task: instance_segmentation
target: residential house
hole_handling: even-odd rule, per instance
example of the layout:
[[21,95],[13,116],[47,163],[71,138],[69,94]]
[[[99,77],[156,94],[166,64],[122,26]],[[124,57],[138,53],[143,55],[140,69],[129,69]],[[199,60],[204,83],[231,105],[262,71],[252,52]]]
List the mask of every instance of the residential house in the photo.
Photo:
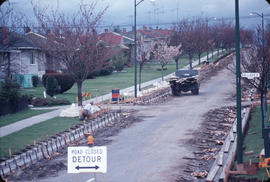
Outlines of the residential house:
[[[121,49],[127,58],[127,64],[130,64],[132,60],[132,55],[131,57],[134,47],[134,39],[131,38],[119,33],[115,32],[111,32],[107,29],[105,29],[105,31],[99,35],[101,41],[103,41],[108,46],[113,47],[117,47]],[[123,29],[123,32],[126,32],[126,29]]]
[[16,79],[19,84],[26,88],[32,87],[32,76],[36,75],[39,76],[44,73],[45,69],[44,63],[46,59],[45,53],[25,36],[24,34],[20,34],[13,31],[9,31],[9,29],[3,26],[0,30],[0,79],[4,79],[9,69],[11,74],[12,79]]
[[[170,41],[170,38],[173,33],[173,30],[163,29],[155,28],[157,29],[150,28],[152,27],[148,28],[145,26],[142,27],[144,28],[140,30],[137,30],[137,42],[140,38],[140,40],[143,40],[144,47],[147,49],[147,47],[150,51],[152,45],[154,41],[163,41],[167,43]],[[127,32],[125,31],[124,30],[122,34],[127,37],[128,37],[133,40],[133,44],[134,42],[134,26],[132,30],[132,31]],[[134,58],[134,47],[133,47],[131,52],[132,61]]]

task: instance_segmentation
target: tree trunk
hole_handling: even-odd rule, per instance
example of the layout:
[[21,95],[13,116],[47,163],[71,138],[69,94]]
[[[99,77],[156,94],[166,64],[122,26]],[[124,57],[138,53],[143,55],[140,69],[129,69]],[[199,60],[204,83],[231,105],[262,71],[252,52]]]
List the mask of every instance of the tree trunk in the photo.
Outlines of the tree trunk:
[[82,106],[82,81],[78,81],[76,82],[77,84],[77,92],[78,102],[78,106]]
[[11,64],[10,53],[7,53],[7,64],[6,77],[7,80],[11,80]]
[[139,91],[141,91],[141,74],[143,66],[141,63],[139,66]]
[[213,49],[211,50],[212,52],[212,61],[213,59]]
[[162,65],[161,70],[162,68],[161,72],[162,70],[162,81],[164,81],[164,65]]
[[201,63],[201,54],[198,54],[199,60],[199,66]]
[[175,57],[176,67],[176,72],[178,69],[178,60],[180,59],[176,58]]
[[208,49],[207,51],[207,62],[209,58],[208,55]]
[[219,48],[217,48],[217,52],[218,50],[217,54],[219,57]]
[[261,92],[261,97],[260,95],[261,99],[261,110],[262,124],[262,128],[263,130],[266,126],[265,125],[266,121],[266,117],[265,102],[265,96],[263,92]]
[[190,70],[192,70],[192,57],[193,56],[189,55],[189,60]]

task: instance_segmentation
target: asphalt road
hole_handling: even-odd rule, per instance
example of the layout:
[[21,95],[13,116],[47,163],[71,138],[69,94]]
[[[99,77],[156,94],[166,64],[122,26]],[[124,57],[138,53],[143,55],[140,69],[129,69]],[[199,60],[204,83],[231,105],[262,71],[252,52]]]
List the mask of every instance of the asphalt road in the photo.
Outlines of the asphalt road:
[[[137,116],[144,118],[144,121],[135,124],[129,128],[122,131],[116,136],[112,137],[113,141],[108,147],[108,172],[104,175],[96,173],[97,181],[118,182],[163,182],[174,181],[176,177],[181,171],[181,166],[185,161],[181,158],[193,154],[185,145],[185,141],[191,137],[190,133],[199,129],[199,125],[203,120],[203,116],[208,110],[232,103],[231,96],[235,91],[234,82],[235,76],[229,71],[225,69],[200,86],[200,95],[194,96],[189,93],[183,95],[179,97],[175,97],[168,102],[160,105],[137,107],[138,111]],[[78,174],[69,174],[65,171],[61,171],[57,177],[53,177],[39,181],[43,182],[72,182],[77,181]],[[92,181],[94,174],[80,174],[78,181],[83,182]]]

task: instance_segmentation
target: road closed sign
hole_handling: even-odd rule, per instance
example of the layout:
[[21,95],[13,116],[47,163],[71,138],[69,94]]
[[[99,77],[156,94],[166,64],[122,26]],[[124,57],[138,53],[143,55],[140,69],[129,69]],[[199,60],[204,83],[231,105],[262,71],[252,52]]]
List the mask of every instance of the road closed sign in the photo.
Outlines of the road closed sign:
[[82,147],[68,147],[68,165],[67,167],[68,173],[106,173],[107,171],[107,148],[106,146],[94,147],[80,146]]

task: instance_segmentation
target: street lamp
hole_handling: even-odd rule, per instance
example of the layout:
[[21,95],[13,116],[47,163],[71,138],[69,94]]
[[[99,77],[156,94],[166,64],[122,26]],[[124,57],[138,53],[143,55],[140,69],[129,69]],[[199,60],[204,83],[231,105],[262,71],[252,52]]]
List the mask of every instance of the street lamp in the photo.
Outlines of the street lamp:
[[[136,13],[137,15],[136,8],[137,6],[145,0],[140,0],[137,4],[137,0],[134,0],[134,95],[136,99],[137,95],[137,43],[136,38],[137,40],[136,33],[137,29],[136,24]],[[155,0],[150,0],[151,2],[155,2]]]
[[207,26],[207,62],[209,58],[208,55],[208,22],[213,19],[214,20],[216,20],[216,17],[209,17],[211,18],[206,18]]

